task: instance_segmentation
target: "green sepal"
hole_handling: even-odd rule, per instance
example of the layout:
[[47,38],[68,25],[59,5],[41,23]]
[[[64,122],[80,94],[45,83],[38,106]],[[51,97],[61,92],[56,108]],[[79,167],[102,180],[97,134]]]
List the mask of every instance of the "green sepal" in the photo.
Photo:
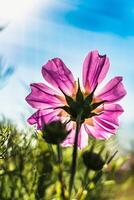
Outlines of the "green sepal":
[[96,109],[98,107],[102,104],[104,104],[105,101],[101,101],[101,102],[94,103],[90,105],[91,109],[92,110]]
[[70,107],[68,106],[63,106],[61,107],[57,107],[60,108],[64,110],[69,114],[71,114]]
[[90,113],[89,118],[93,117],[94,116],[98,116],[98,114],[97,114],[93,112],[94,113]]
[[68,105],[71,107],[75,102],[72,97],[71,97],[65,93],[63,92],[65,91],[61,90],[64,95]]
[[93,91],[85,98],[84,103],[88,105],[90,105],[93,99],[94,93],[96,89],[98,84],[97,84]]
[[76,101],[79,103],[83,103],[84,99],[84,97],[80,87],[79,78],[78,80],[78,88],[76,96]]

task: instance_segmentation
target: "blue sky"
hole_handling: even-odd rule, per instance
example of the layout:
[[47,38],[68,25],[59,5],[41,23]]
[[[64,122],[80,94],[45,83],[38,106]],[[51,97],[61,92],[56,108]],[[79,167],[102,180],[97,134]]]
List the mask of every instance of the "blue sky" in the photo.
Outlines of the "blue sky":
[[133,104],[134,100],[133,86],[134,82],[133,78],[134,74],[134,2],[130,0],[118,0],[107,1],[91,0],[87,1],[77,0],[72,1],[70,0],[53,0],[47,1],[39,0],[40,4],[38,4],[23,17],[16,16],[16,19],[12,20],[4,31],[0,32],[0,54],[6,58],[8,65],[14,65],[15,71],[8,81],[8,82],[0,91],[0,112],[11,118],[19,124],[23,116],[28,117],[30,113],[34,111],[26,103],[24,99],[28,92],[28,85],[32,82],[42,82],[43,80],[41,73],[41,66],[49,59],[56,57],[62,58],[74,74],[76,78],[81,75],[83,59],[90,50],[98,49],[101,54],[106,54],[109,56],[111,63],[111,67],[105,82],[117,75],[122,75],[124,78],[124,83],[128,93],[127,97],[122,102],[125,112],[121,118],[120,138],[121,144],[127,143],[125,144],[128,146],[130,139],[134,139],[133,131],[134,121],[134,108]]
[[[134,1],[132,0],[127,1],[127,0],[95,0],[89,0],[85,1],[81,0],[73,0],[75,1],[67,0],[63,0],[61,6],[55,6],[51,7],[50,13],[57,13],[50,16],[54,19],[56,19],[61,22],[65,22],[70,25],[83,29],[91,31],[110,33],[113,33],[122,36],[133,36],[134,34],[134,30],[133,26],[134,20]],[[66,7],[63,9],[62,5]]]

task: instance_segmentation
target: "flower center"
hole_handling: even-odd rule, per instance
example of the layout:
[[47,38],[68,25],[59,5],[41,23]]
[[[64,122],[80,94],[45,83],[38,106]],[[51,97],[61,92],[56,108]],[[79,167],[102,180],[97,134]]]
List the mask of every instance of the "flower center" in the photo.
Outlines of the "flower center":
[[69,96],[64,93],[66,101],[68,105],[63,106],[62,109],[66,111],[70,116],[71,120],[76,121],[77,116],[80,115],[81,115],[81,119],[83,123],[85,119],[90,118],[94,116],[100,114],[96,112],[97,107],[98,107],[106,101],[104,101],[94,102],[94,92],[96,88],[95,88],[93,92],[92,92],[88,95],[85,96],[81,90],[80,85],[78,80],[78,87],[75,98],[73,98]]

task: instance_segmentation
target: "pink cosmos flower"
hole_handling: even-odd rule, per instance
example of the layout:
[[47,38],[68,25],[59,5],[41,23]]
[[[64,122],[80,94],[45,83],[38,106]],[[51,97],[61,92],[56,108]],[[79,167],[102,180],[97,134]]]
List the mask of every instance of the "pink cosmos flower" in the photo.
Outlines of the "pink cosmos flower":
[[83,64],[83,86],[84,87],[80,88],[79,84],[74,78],[70,70],[66,66],[60,58],[55,58],[47,62],[42,68],[42,74],[44,78],[50,85],[50,87],[43,83],[35,83],[31,84],[31,92],[26,98],[26,100],[31,106],[37,110],[28,120],[30,125],[37,124],[37,129],[42,129],[44,123],[49,123],[56,120],[69,121],[67,124],[67,129],[72,131],[71,132],[62,144],[64,146],[71,146],[74,142],[76,122],[75,121],[77,115],[80,111],[82,114],[82,123],[78,137],[78,147],[81,148],[85,147],[88,143],[88,135],[92,136],[97,139],[108,139],[110,136],[115,134],[119,126],[118,117],[122,114],[123,110],[119,104],[115,103],[127,95],[122,83],[122,77],[119,76],[112,79],[105,85],[105,87],[98,92],[96,89],[105,77],[108,71],[110,63],[108,57],[105,55],[99,55],[97,50],[90,52],[86,57]]

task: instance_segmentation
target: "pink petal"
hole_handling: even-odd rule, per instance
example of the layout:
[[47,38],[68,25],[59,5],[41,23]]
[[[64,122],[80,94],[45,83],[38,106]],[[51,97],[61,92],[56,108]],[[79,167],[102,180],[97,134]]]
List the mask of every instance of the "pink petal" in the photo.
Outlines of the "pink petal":
[[[74,144],[75,134],[76,130],[73,125],[73,122],[70,122],[67,129],[70,130],[71,130],[71,132],[67,137],[62,144],[63,147],[73,146]],[[82,149],[83,148],[87,146],[88,144],[88,136],[83,125],[82,124],[78,137],[78,148]]]
[[110,124],[109,122],[105,121],[100,118],[94,118],[94,125],[98,131],[98,129],[102,129],[104,132],[107,131],[105,132],[115,134],[116,131],[118,126],[113,125],[115,124]]
[[122,107],[118,104],[113,104],[111,105],[104,105],[104,111],[98,116],[93,117],[93,126],[92,126],[85,124],[85,128],[88,134],[93,136],[94,138],[101,139],[108,139],[111,135],[115,134],[117,130],[119,125],[118,118],[122,113],[123,111]]
[[110,63],[109,64],[109,60],[106,56],[106,55],[103,56],[99,55],[98,51],[91,51],[86,57],[84,61],[83,68],[83,84],[86,90],[92,92],[96,86],[98,84],[102,82],[106,75],[108,71]]
[[88,135],[85,129],[84,125],[82,125],[79,133],[78,140],[78,147],[81,149],[85,148],[88,144]]
[[47,62],[42,68],[42,73],[45,80],[58,89],[60,89],[64,91],[66,93],[70,95],[73,93],[74,83],[74,78],[71,72],[66,66],[61,59],[57,58],[55,58]]
[[111,133],[107,133],[109,132],[103,130],[103,128],[102,128],[98,126],[99,127],[95,126],[91,126],[87,124],[84,124],[85,129],[88,134],[93,137],[97,139],[101,139],[99,140],[104,139],[108,139],[111,135]]
[[37,124],[37,128],[40,129],[42,129],[43,126],[46,122],[46,124],[59,119],[60,118],[56,115],[59,113],[59,110],[47,109],[43,109],[45,110],[39,110],[35,113],[27,120],[29,124],[34,125],[32,124]]
[[64,141],[63,140],[62,146],[65,147],[73,146],[74,142],[75,134],[75,129],[73,127],[73,122],[69,122],[67,125],[67,127],[66,127],[68,131],[72,130],[71,131]]
[[56,95],[58,94],[58,93],[44,84],[42,83],[35,83],[30,85],[31,87],[31,93],[26,97],[26,101],[33,107],[37,109],[45,109],[45,108],[63,106],[63,103],[58,99]]
[[119,100],[123,98],[126,94],[126,92],[122,83],[122,77],[116,77],[112,79],[111,79],[102,90],[97,96],[98,97],[103,100],[105,100],[108,102],[106,103],[111,103]]
[[101,115],[93,117],[96,119],[98,119],[98,118],[105,122],[110,123],[108,124],[113,124],[115,126],[119,126],[119,123],[118,119],[120,115],[124,112],[123,108],[118,104],[111,104],[113,105],[106,104],[108,105],[104,104],[104,110]]

